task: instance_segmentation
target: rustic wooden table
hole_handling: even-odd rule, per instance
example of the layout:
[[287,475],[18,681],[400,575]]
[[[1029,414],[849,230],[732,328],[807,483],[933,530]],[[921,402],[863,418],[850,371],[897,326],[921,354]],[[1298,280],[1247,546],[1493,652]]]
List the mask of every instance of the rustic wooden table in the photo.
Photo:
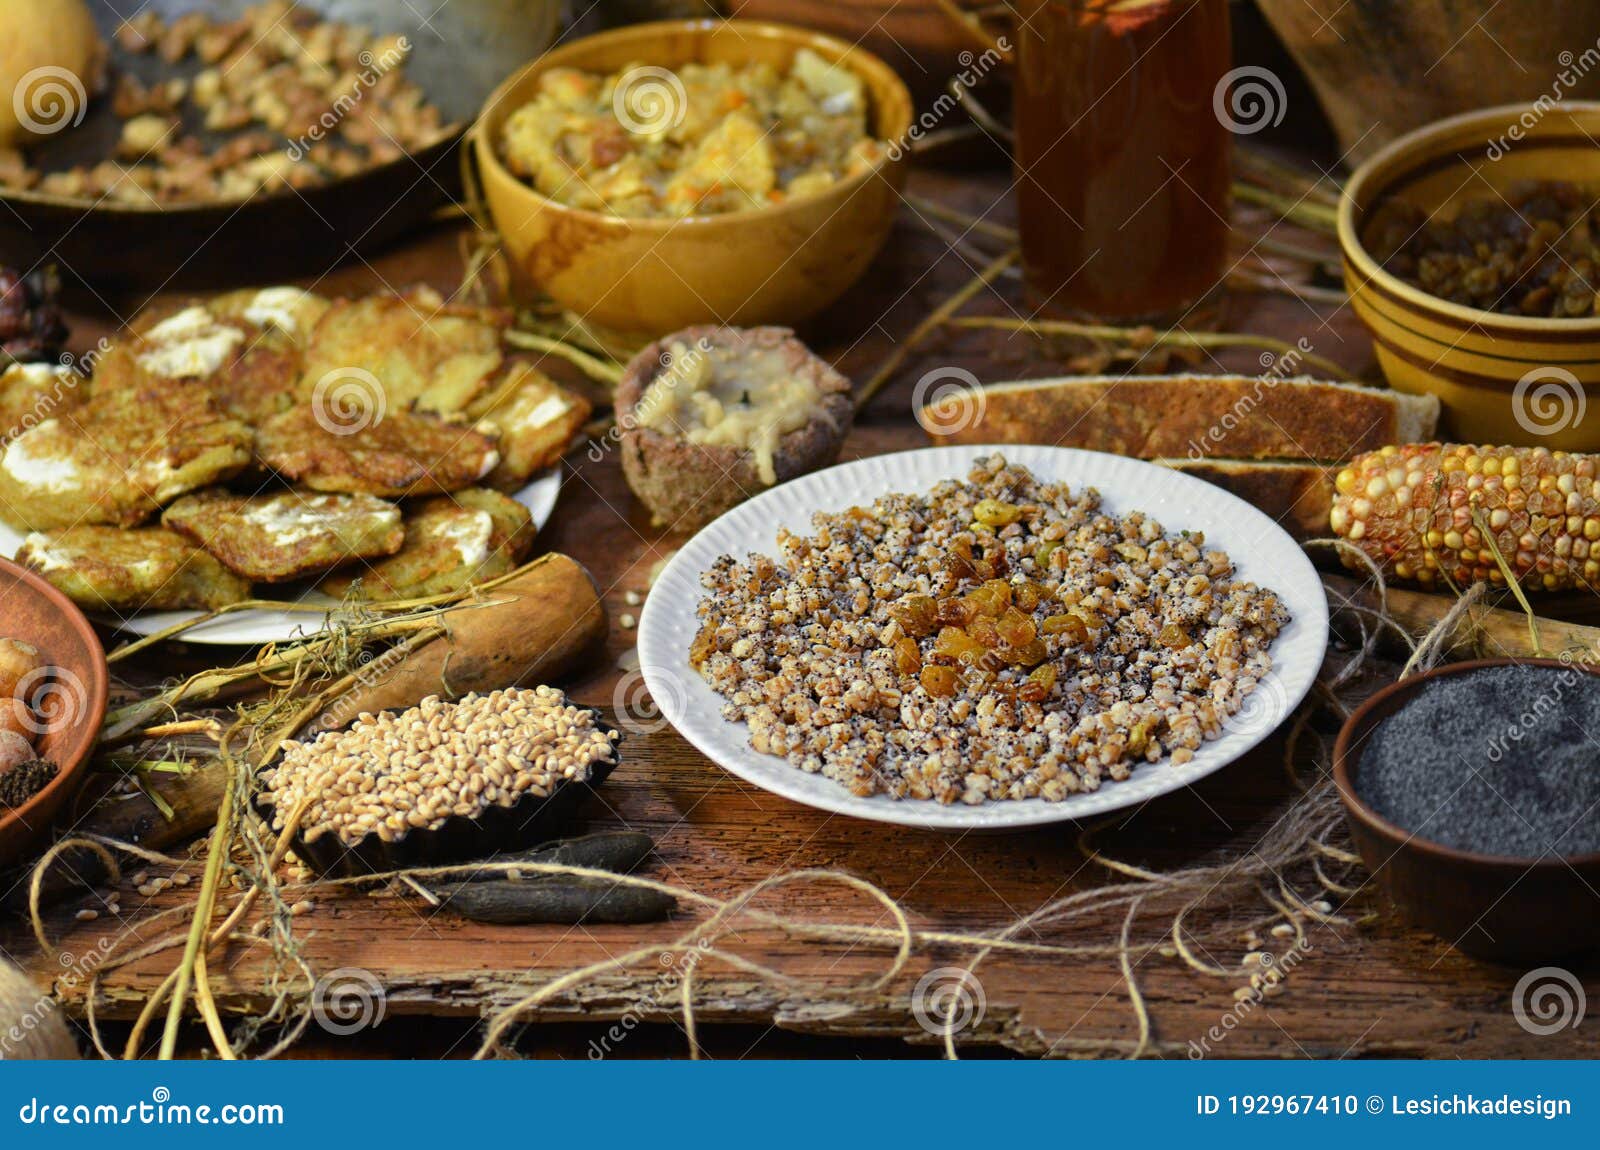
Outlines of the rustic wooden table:
[[[658,841],[657,876],[724,898],[781,871],[837,866],[876,884],[901,904],[919,929],[964,932],[1002,928],[1048,901],[1116,879],[1079,852],[1075,827],[1001,836],[934,834],[831,816],[758,791],[723,772],[641,709],[637,676],[624,670],[635,636],[618,622],[653,566],[683,540],[658,533],[628,491],[613,455],[573,452],[560,505],[540,541],[587,564],[603,589],[613,622],[606,650],[570,687],[578,701],[630,712],[634,733],[590,826],[643,828]],[[1517,1024],[1509,997],[1523,971],[1477,963],[1358,897],[1344,922],[1309,925],[1308,943],[1282,993],[1240,1008],[1235,980],[1199,976],[1164,952],[1160,923],[1140,928],[1139,984],[1152,1018],[1152,1055],[1184,1058],[1213,1027],[1212,1056],[1597,1057],[1600,1033],[1593,1025],[1541,1038]],[[658,926],[494,927],[434,912],[409,893],[323,894],[295,926],[312,969],[369,971],[383,986],[383,1024],[346,1037],[313,1025],[300,1054],[458,1056],[476,1048],[479,1017],[562,971],[676,937],[700,912]],[[710,963],[696,974],[695,999],[701,1036],[711,1056],[931,1053],[939,1040],[911,1009],[918,979],[971,957],[960,948],[920,948],[901,977],[870,995],[847,990],[887,968],[887,948],[816,943],[749,926],[725,943],[800,980],[775,983]],[[978,969],[983,1017],[959,1036],[963,1054],[1126,1052],[1138,1037],[1125,980],[1114,959],[995,954]],[[879,262],[861,285],[802,334],[856,379],[869,374],[916,323],[973,274],[995,243],[974,232],[955,251],[907,208]],[[1245,856],[1293,798],[1276,741],[1197,787],[1145,805],[1104,834],[1107,852],[1153,870]],[[522,1050],[557,1057],[681,1055],[685,1049],[676,997],[681,955],[664,955],[659,979],[599,978],[531,1012]],[[860,419],[843,452],[847,460],[926,443],[908,407],[914,381],[935,366],[961,366],[988,380],[1061,372],[1063,354],[1028,337],[949,333],[926,342]],[[1369,343],[1348,308],[1253,292],[1225,299],[1220,326],[1300,340],[1359,375],[1373,374]],[[423,280],[449,291],[460,279],[458,233],[441,228],[372,263],[349,264],[320,282],[321,291],[359,291]],[[1003,225],[1011,212],[1003,173],[917,172],[912,192]],[[61,948],[83,957],[110,933],[189,896],[177,888],[147,899],[124,889],[120,924],[75,921],[73,899],[52,910],[50,925]],[[797,886],[762,904],[795,916],[889,925],[882,908],[837,886]],[[256,1010],[264,1000],[260,953],[237,947],[212,964],[212,982],[224,1013]],[[175,960],[173,951],[117,971],[103,986],[97,1008],[105,1019],[130,1019]],[[85,984],[39,953],[23,925],[11,919],[0,932],[3,948],[57,987],[70,1014],[82,1016]],[[1022,306],[1019,286],[1008,278],[973,302],[971,311],[1005,315]],[[133,675],[159,676],[210,656],[181,648],[143,658]],[[1036,935],[1066,945],[1115,941],[1115,921]],[[1201,367],[1258,370],[1257,351],[1204,360]],[[92,345],[106,317],[83,317],[74,342]],[[1213,961],[1235,966],[1249,947],[1242,935]],[[1591,1001],[1600,1001],[1600,978],[1591,964],[1584,975]]]

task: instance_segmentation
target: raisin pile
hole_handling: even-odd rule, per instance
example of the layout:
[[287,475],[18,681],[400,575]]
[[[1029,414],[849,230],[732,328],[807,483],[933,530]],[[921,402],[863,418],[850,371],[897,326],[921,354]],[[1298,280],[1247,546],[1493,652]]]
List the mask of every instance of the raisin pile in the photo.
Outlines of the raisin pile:
[[1600,315],[1600,201],[1577,185],[1566,181],[1527,181],[1509,186],[1502,197],[1471,200],[1451,219],[1432,218],[1412,204],[1392,204],[1370,245],[1386,270],[1435,297],[1463,305],[1505,314],[1547,318],[1574,318]]

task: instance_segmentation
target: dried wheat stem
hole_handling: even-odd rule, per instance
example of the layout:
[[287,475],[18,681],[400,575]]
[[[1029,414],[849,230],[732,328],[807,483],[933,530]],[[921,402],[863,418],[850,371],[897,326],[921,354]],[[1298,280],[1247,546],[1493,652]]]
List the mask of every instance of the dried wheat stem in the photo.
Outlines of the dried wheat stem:
[[[205,939],[215,903],[228,850],[234,807],[234,786],[224,788],[195,910],[183,955],[177,970],[158,1056],[163,1061],[174,1057],[182,1017],[195,967],[196,957]],[[225,763],[229,761],[225,737],[221,750]]]
[[598,381],[614,387],[622,378],[622,366],[612,362],[604,361],[569,344],[541,334],[513,329],[505,333],[504,337],[507,342],[519,347],[559,356],[565,359]]
[[863,410],[928,334],[951,317],[980,291],[988,286],[1019,258],[1020,250],[1013,249],[989,263],[969,282],[948,298],[918,324],[908,336],[900,342],[870,378],[858,388],[855,402],[858,411]]
[[1232,189],[1234,196],[1240,200],[1266,208],[1282,219],[1325,234],[1335,234],[1337,230],[1337,213],[1335,209],[1322,203],[1306,199],[1292,199],[1250,184],[1236,182]]
[[1135,349],[1154,347],[1182,347],[1200,349],[1216,349],[1232,347],[1249,347],[1272,351],[1280,355],[1294,355],[1304,364],[1314,367],[1333,379],[1349,379],[1349,373],[1337,363],[1313,353],[1305,352],[1295,345],[1283,340],[1251,333],[1197,332],[1176,329],[1160,332],[1148,327],[1126,327],[1079,323],[1062,320],[1030,320],[1011,317],[940,317],[939,322],[962,329],[991,329],[1021,332],[1038,336],[1061,336],[1108,341]]
[[908,206],[916,212],[952,224],[1013,246],[1019,242],[1019,234],[1015,229],[967,214],[924,197],[907,194],[902,197]]

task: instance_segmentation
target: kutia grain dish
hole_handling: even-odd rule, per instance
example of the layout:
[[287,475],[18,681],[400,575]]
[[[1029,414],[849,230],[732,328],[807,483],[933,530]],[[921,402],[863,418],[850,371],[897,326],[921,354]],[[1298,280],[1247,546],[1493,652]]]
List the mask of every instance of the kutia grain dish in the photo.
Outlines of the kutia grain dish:
[[766,64],[687,64],[674,71],[639,62],[606,76],[571,68],[552,68],[540,78],[538,95],[507,118],[499,144],[508,168],[548,198],[571,207],[636,218],[682,218],[765,208],[822,190],[881,161],[885,147],[867,131],[868,102],[862,80],[844,66],[829,64],[814,52],[802,48],[786,73]]
[[271,808],[274,828],[280,830],[304,797],[312,797],[300,828],[308,843],[330,834],[351,847],[371,833],[387,844],[414,832],[438,830],[451,815],[472,819],[495,807],[512,807],[526,796],[546,797],[564,783],[589,780],[597,764],[614,762],[616,733],[599,726],[594,711],[570,705],[561,691],[543,686],[469,694],[453,704],[433,695],[401,713],[362,713],[348,729],[325,732],[312,741],[288,744],[278,762],[262,773],[261,805]]
[[970,803],[1036,797],[1054,801],[1127,777],[1140,763],[1184,762],[1223,728],[1273,668],[1268,648],[1290,618],[1275,592],[1237,578],[1231,559],[1195,533],[1170,534],[1143,513],[1109,514],[1093,489],[1073,492],[993,456],[976,462],[966,481],[944,481],[925,494],[892,494],[867,507],[815,515],[811,536],[779,531],[780,558],[723,556],[701,579],[708,592],[688,660],[727,701],[724,718],[747,723],[752,747],[837,781],[856,794]]

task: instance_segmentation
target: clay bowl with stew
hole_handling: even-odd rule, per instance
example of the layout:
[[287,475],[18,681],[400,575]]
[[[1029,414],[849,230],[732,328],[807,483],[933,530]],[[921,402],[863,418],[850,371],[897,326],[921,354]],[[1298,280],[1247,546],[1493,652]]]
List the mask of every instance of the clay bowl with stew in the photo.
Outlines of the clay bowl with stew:
[[1388,821],[1369,806],[1356,791],[1362,751],[1377,727],[1435,680],[1487,668],[1516,665],[1548,667],[1590,674],[1600,673],[1580,664],[1551,659],[1487,659],[1450,664],[1400,681],[1378,692],[1348,719],[1336,739],[1332,770],[1354,842],[1374,882],[1405,918],[1473,956],[1508,963],[1529,963],[1555,958],[1600,946],[1600,853],[1536,860],[1473,853],[1425,840]]
[[0,637],[18,639],[37,648],[48,672],[24,688],[38,718],[34,749],[38,757],[57,763],[58,773],[44,789],[16,809],[0,806],[0,864],[14,861],[39,844],[48,834],[53,818],[82,782],[106,712],[110,678],[103,649],[86,616],[60,592],[33,572],[0,558],[0,600],[6,607],[0,615]]
[[[470,135],[485,202],[507,252],[520,290],[535,289],[603,328],[652,337],[695,324],[792,325],[829,305],[863,274],[891,231],[905,177],[903,154],[912,119],[912,100],[904,83],[888,65],[862,48],[816,32],[763,22],[702,20],[647,23],[603,32],[555,48],[513,75],[489,98]],[[802,47],[861,76],[868,96],[870,132],[891,145],[876,165],[813,194],[803,195],[768,208],[679,219],[629,218],[566,206],[543,196],[509,170],[498,155],[503,124],[510,115],[536,96],[541,76],[553,68],[577,68],[606,75],[636,65],[670,69],[690,63],[768,63],[783,71]]]
[[1366,245],[1379,233],[1398,199],[1408,202],[1434,218],[1451,219],[1464,204],[1526,181],[1561,180],[1592,189],[1600,186],[1600,103],[1571,100],[1537,113],[1528,105],[1505,105],[1445,119],[1399,138],[1359,166],[1345,187],[1337,217],[1346,288],[1354,311],[1370,331],[1379,364],[1392,387],[1404,392],[1436,395],[1442,403],[1441,438],[1464,442],[1543,446],[1576,452],[1600,450],[1600,419],[1582,416],[1600,401],[1600,317],[1554,319],[1501,314],[1438,299],[1383,269]]

